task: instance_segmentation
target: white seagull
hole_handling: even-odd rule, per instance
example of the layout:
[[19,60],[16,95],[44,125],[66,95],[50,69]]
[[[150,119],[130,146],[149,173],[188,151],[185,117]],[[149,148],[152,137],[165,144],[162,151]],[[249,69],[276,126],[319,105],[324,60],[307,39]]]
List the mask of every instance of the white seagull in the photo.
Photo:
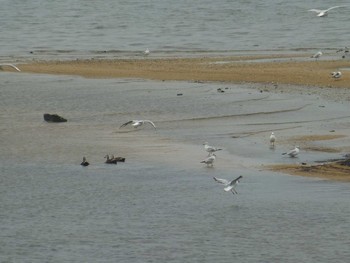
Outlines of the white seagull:
[[332,74],[331,72],[332,78],[337,79],[341,78],[342,74],[340,71],[336,71],[338,72],[332,72]]
[[296,157],[299,153],[300,150],[298,149],[300,149],[299,146],[295,146],[295,148],[287,152],[281,154],[284,155],[289,155],[291,157]]
[[208,152],[208,156],[209,156],[213,153],[217,151],[223,150],[221,148],[217,148],[213,146],[208,145],[208,142],[206,142],[203,144],[206,151]]
[[318,52],[311,56],[311,58],[315,58],[316,59],[320,58],[323,54],[321,51],[318,51]]
[[142,126],[144,123],[148,123],[151,124],[156,130],[156,127],[154,123],[152,121],[148,120],[132,120],[130,121],[129,121],[121,125],[120,128],[121,128],[129,124],[130,124],[135,128]]
[[272,132],[269,139],[270,140],[270,144],[273,148],[275,145],[276,138],[274,132]]
[[208,157],[199,163],[205,163],[209,168],[209,166],[213,167],[213,164],[216,159],[216,155],[214,153],[212,154]]
[[7,66],[11,67],[20,72],[21,70],[19,68],[12,64],[8,63],[2,63],[1,62],[0,67]]
[[342,7],[346,7],[346,5],[342,6],[334,6],[329,8],[325,10],[315,9],[311,9],[307,11],[309,11],[318,13],[317,16],[319,17],[323,17],[327,16],[329,11],[333,9]]
[[148,48],[143,52],[145,56],[148,56],[150,54],[150,50]]
[[235,179],[230,181],[229,181],[225,179],[222,179],[214,177],[212,178],[217,182],[225,185],[224,191],[228,192],[231,191],[233,195],[234,194],[238,194],[236,190],[235,191],[235,187],[239,182],[239,180],[244,176],[240,176]]

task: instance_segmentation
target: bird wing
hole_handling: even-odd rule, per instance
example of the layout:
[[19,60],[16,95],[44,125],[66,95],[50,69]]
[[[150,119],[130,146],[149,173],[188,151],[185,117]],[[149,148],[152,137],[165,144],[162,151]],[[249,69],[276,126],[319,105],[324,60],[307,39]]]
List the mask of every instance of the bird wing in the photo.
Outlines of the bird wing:
[[132,119],[131,121],[129,121],[121,125],[120,128],[121,128],[129,124],[133,123]]
[[333,9],[341,7],[345,7],[343,6],[335,6],[331,7],[324,11],[327,12]]
[[229,182],[229,184],[233,186],[239,182],[239,180],[243,177],[241,176],[240,176],[235,179]]
[[307,11],[309,11],[319,13],[323,11],[324,10],[316,9],[311,9]]
[[15,65],[8,63],[4,63],[6,64],[0,64],[0,68],[2,66],[9,66],[15,69],[20,72],[21,70],[17,67]]
[[225,179],[222,179],[214,177],[213,178],[216,182],[226,185],[230,184],[229,183],[229,181]]
[[151,121],[149,120],[144,120],[144,122],[150,123],[156,130],[156,127],[154,123]]

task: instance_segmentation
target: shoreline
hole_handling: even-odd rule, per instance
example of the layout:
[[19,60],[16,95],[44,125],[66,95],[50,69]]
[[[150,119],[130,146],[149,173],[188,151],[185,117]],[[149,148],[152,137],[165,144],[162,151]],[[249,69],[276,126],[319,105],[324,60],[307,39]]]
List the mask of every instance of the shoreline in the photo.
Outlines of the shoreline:
[[[21,73],[49,74],[58,75],[74,75],[89,78],[133,78],[166,81],[220,82],[227,82],[245,84],[255,83],[258,89],[275,92],[298,92],[313,93],[317,88],[317,94],[343,101],[349,101],[350,97],[348,89],[350,89],[350,71],[344,70],[342,78],[338,80],[331,79],[330,72],[345,68],[350,69],[350,60],[326,60],[316,61],[306,57],[282,55],[270,55],[268,56],[250,56],[190,58],[164,58],[156,59],[149,57],[138,59],[94,59],[67,61],[44,61],[28,62],[24,64],[19,63],[15,64],[21,69]],[[265,169],[295,175],[310,176],[333,180],[350,181],[350,167],[339,166],[335,163],[331,162],[326,164],[298,165],[293,166],[281,164],[266,166]],[[2,70],[13,71],[10,67]]]

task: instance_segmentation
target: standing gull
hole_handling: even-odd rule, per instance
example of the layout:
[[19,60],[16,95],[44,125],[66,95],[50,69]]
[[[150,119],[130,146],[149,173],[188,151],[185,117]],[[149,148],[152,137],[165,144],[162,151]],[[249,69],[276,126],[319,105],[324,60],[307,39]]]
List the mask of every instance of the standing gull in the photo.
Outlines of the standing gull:
[[284,155],[289,155],[291,157],[296,157],[299,153],[300,149],[299,151],[299,146],[295,146],[295,148],[287,152],[281,154]]
[[309,11],[318,13],[317,16],[319,17],[323,17],[327,16],[329,11],[333,9],[342,7],[346,7],[346,5],[342,5],[344,6],[334,6],[324,10],[316,9],[311,9],[307,11]]
[[272,147],[276,146],[275,145],[276,138],[274,132],[272,132],[269,139],[270,141],[270,146]]
[[208,168],[209,166],[213,167],[213,164],[216,159],[216,155],[214,153],[212,154],[208,157],[199,163],[205,163],[207,166]]
[[240,176],[235,179],[230,181],[229,181],[225,179],[222,179],[214,177],[212,178],[217,182],[225,185],[224,191],[228,192],[231,191],[233,195],[234,194],[238,194],[236,190],[235,191],[235,187],[239,182],[239,180],[244,176]]
[[322,56],[324,54],[320,51],[318,51],[318,52],[311,56],[311,58],[315,58],[316,60]]
[[331,73],[332,77],[332,78],[336,79],[340,79],[342,75],[343,74],[339,71],[335,72],[333,72]]
[[129,124],[130,124],[135,128],[136,128],[143,125],[144,123],[148,123],[151,124],[156,130],[156,127],[154,123],[152,121],[148,120],[133,120],[129,121],[121,125],[120,128],[124,127]]
[[223,150],[221,148],[217,148],[213,146],[208,145],[208,142],[206,142],[203,144],[206,151],[208,152],[208,156],[209,156],[213,153],[217,151]]

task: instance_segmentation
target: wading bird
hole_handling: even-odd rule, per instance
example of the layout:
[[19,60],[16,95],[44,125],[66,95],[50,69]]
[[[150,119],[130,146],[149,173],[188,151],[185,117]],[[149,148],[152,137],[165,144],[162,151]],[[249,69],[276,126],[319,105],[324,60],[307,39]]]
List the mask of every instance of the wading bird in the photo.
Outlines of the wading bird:
[[217,151],[223,150],[221,148],[217,148],[213,146],[208,145],[208,142],[206,142],[202,145],[204,145],[205,152],[206,151],[208,152],[208,156],[209,156],[213,153]]
[[300,148],[299,150],[299,146],[295,146],[295,148],[287,152],[281,154],[283,155],[287,155],[291,157],[295,157],[299,154]]
[[88,160],[87,162],[85,155],[83,158],[83,160],[81,164],[83,166],[88,166],[89,164]]
[[209,166],[213,167],[213,164],[216,159],[216,155],[214,153],[212,154],[208,157],[199,163],[205,163],[207,166],[208,168]]
[[276,138],[274,132],[272,132],[269,139],[270,141],[270,146],[272,147],[276,146],[275,145]]

